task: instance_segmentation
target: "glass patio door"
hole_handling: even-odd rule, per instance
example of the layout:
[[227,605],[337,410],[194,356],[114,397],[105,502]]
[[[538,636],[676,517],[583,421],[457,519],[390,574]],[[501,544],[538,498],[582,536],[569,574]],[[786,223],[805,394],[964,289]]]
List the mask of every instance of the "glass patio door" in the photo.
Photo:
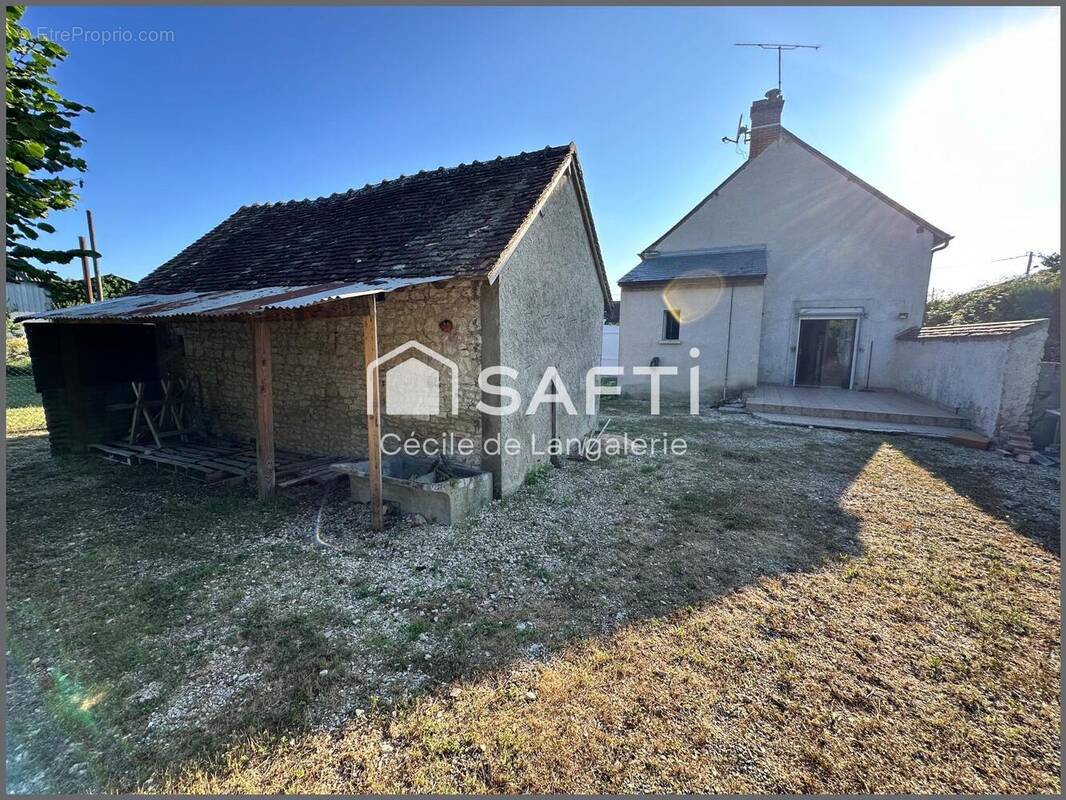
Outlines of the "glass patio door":
[[852,361],[854,356],[857,319],[801,319],[796,362],[795,385],[801,386],[851,388]]

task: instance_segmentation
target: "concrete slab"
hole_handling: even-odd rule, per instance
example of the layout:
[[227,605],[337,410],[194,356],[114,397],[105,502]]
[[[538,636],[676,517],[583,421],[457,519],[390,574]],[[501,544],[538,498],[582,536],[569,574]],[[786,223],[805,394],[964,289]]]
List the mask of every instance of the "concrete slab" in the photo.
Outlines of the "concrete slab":
[[935,425],[922,425],[859,420],[835,417],[820,417],[807,415],[752,412],[753,416],[772,423],[812,427],[821,427],[842,430],[868,432],[897,435],[906,434],[947,439],[962,445],[979,449],[986,449],[991,440],[973,431]]
[[961,415],[915,396],[889,390],[880,390],[868,392],[826,388],[789,387],[772,385],[762,385],[745,394],[745,407],[752,412],[783,415],[797,415],[903,425],[936,426],[959,429],[967,427],[968,421]]

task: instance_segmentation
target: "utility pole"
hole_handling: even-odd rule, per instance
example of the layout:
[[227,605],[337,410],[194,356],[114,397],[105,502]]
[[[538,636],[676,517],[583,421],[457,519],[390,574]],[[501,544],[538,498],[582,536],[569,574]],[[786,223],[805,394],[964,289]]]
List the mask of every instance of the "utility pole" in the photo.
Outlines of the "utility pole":
[[1028,252],[1015,256],[997,259],[992,260],[990,263],[997,263],[1016,260],[1023,258],[1027,258],[1027,264],[1025,272],[1026,276],[1030,275],[1035,254],[1035,251],[1026,251]]
[[91,304],[94,302],[93,297],[92,284],[90,276],[88,260],[86,252],[86,244],[84,236],[78,236],[79,241],[80,255],[82,264],[84,285],[85,286],[87,302]]
[[103,301],[103,294],[102,281],[96,251],[96,243],[94,231],[92,212],[86,208],[86,213],[89,237],[90,246],[93,252],[92,258],[98,299]]

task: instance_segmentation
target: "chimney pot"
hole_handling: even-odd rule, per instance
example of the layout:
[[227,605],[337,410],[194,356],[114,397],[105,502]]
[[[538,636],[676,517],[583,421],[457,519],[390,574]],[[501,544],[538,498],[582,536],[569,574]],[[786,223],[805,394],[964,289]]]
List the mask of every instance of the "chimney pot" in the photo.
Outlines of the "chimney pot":
[[749,143],[749,160],[754,158],[780,137],[781,129],[781,119],[784,99],[779,89],[772,89],[765,93],[765,99],[760,99],[753,102],[750,113],[751,125]]

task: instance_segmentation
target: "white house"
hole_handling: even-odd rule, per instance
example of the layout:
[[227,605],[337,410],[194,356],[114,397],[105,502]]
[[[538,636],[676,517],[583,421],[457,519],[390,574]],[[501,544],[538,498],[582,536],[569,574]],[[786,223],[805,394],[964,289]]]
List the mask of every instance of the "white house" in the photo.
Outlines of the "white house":
[[647,386],[648,378],[631,374],[632,366],[678,367],[677,378],[662,377],[663,388],[688,389],[688,367],[698,363],[704,390],[733,394],[760,384],[855,388],[896,386],[898,334],[922,323],[933,253],[947,245],[952,236],[889,198],[780,125],[784,98],[774,89],[751,106],[750,154],[745,162],[682,219],[641,253],[642,262],[619,281],[621,292],[620,362],[628,368],[623,384],[634,390]]

